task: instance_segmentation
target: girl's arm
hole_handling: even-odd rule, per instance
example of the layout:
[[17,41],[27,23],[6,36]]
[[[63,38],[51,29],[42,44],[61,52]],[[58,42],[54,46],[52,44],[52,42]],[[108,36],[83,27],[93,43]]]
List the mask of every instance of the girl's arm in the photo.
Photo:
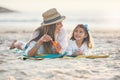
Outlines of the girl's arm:
[[82,51],[77,51],[72,54],[72,56],[84,55],[83,54],[85,53]]
[[67,51],[67,55],[70,56],[73,54],[73,50],[74,44],[73,46],[73,41],[69,40],[68,45],[65,51],[66,53]]

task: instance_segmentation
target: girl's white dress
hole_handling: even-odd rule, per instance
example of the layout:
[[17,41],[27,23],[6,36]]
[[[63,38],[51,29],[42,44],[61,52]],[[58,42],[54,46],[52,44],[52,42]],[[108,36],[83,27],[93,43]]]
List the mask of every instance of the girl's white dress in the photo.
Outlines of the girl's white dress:
[[79,50],[83,52],[84,55],[91,55],[91,51],[90,50],[87,46],[87,42],[84,42],[81,47],[78,47],[75,41],[76,40],[69,40],[68,45],[68,47],[66,49],[67,55],[73,55],[76,51],[80,51]]

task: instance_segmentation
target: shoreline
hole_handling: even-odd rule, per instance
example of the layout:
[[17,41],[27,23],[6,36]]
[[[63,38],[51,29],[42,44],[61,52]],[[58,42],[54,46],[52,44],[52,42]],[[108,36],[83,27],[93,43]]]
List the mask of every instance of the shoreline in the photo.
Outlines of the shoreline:
[[[27,24],[27,23],[23,25],[24,24],[20,24],[16,25],[18,24],[13,25],[9,25],[9,27],[7,23],[6,24],[2,25],[4,24],[0,24],[0,33],[5,33],[12,32],[10,33],[24,32],[32,32],[33,31],[40,26],[38,23],[33,25],[31,24]],[[93,32],[120,32],[120,27],[116,28],[108,28],[110,29],[100,28],[102,27],[95,29],[97,28],[90,27],[90,31]],[[73,30],[75,27],[70,26],[72,27],[69,26],[65,26],[67,25],[63,26],[64,29],[69,32],[73,31]],[[71,28],[68,28],[69,27]]]
[[[3,31],[1,27],[0,32],[1,33],[32,33],[35,29],[36,28],[32,29],[33,28],[29,29],[27,28],[25,29],[21,28],[17,29],[19,28],[14,29],[16,28],[8,29],[4,29]],[[120,31],[120,29],[115,29],[111,30],[101,29],[98,30],[98,29],[94,30],[89,31],[93,33],[93,32],[96,33],[94,32],[103,33],[119,33]],[[69,33],[70,33],[74,30],[71,29],[64,29]]]

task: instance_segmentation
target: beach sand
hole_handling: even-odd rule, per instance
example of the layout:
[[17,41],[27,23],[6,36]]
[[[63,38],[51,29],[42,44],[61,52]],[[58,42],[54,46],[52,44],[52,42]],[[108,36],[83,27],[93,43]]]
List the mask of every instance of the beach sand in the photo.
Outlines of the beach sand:
[[15,39],[27,42],[29,40],[31,33],[31,32],[26,33],[26,32],[8,31],[0,33],[0,80],[120,80],[120,31],[101,31],[97,30],[99,31],[93,31],[92,34],[94,39],[95,47],[93,50],[93,53],[100,54],[107,54],[111,55],[107,58],[88,59],[84,58],[78,59],[74,58],[68,59],[52,59],[36,60],[32,60],[26,59],[28,60],[21,60],[17,58],[23,54],[18,54],[13,51],[15,50],[9,50],[9,47],[12,41]]

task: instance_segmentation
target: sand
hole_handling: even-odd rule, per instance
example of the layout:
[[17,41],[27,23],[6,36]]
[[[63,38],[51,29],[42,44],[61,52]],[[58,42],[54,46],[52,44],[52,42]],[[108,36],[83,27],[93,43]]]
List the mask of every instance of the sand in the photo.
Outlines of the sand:
[[25,33],[27,32],[21,33],[23,32],[13,32],[9,31],[7,32],[1,32],[0,35],[0,80],[120,80],[120,31],[93,31],[92,34],[94,39],[95,47],[93,51],[94,53],[99,54],[107,54],[111,55],[107,58],[88,59],[84,58],[78,59],[74,58],[68,59],[53,59],[35,60],[21,60],[17,58],[23,54],[18,54],[13,51],[15,50],[9,50],[9,47],[12,41],[15,39],[23,41],[28,41],[31,34],[31,32]]

